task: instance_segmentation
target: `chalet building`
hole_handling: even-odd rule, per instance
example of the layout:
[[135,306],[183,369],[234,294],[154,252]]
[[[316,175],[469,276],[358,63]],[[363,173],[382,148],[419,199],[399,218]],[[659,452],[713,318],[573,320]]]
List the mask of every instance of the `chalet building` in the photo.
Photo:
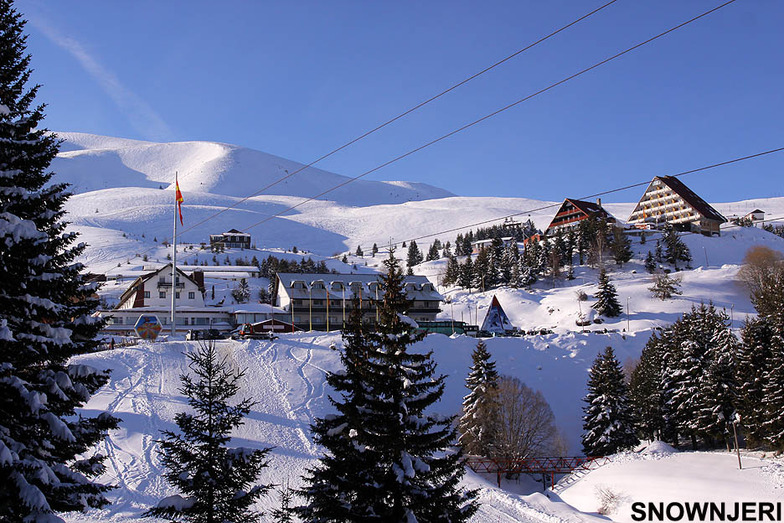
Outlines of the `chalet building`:
[[210,328],[231,329],[232,318],[230,313],[223,309],[205,306],[204,297],[204,277],[202,271],[195,271],[189,276],[178,268],[175,285],[172,285],[172,265],[168,265],[137,278],[121,296],[118,305],[112,310],[98,310],[97,315],[108,320],[108,324],[104,329],[105,333],[132,334],[134,326],[140,315],[156,315],[165,328],[170,322],[171,292],[176,292],[177,312],[177,330],[185,331],[197,325],[205,329]]
[[232,229],[221,234],[210,235],[210,244],[211,248],[222,248],[224,249],[229,248],[250,249],[251,245],[251,235],[234,229]]
[[708,236],[720,234],[720,226],[728,220],[684,184],[677,177],[669,176],[661,176],[653,179],[628,219],[629,224],[639,228],[649,228],[668,223],[679,229],[702,233]]
[[590,218],[604,219],[608,223],[615,223],[616,219],[601,207],[601,199],[597,199],[596,203],[566,198],[543,234],[550,237],[560,231],[566,232],[576,228],[579,224],[579,222]]
[[742,219],[743,221],[750,222],[753,224],[764,221],[765,217],[765,212],[759,209],[755,209],[745,215]]
[[[472,254],[478,254],[482,251],[486,249],[491,247],[494,240],[492,239],[485,239],[471,242]],[[504,248],[516,242],[514,237],[505,237],[501,239]]]
[[[290,323],[308,330],[334,330],[342,328],[352,308],[352,299],[356,297],[363,312],[363,323],[374,324],[377,320],[378,311],[377,304],[384,297],[376,274],[320,274],[278,273],[275,301],[277,307],[287,310],[290,316]],[[424,276],[405,276],[404,287],[408,299],[412,301],[412,307],[406,314],[415,321],[432,321],[440,311],[440,304],[443,298],[436,290],[432,283]]]

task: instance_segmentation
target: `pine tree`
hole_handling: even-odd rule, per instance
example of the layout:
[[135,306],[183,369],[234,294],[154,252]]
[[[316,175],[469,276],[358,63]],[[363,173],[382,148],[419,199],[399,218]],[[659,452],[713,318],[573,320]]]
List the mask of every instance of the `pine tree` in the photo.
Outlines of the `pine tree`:
[[435,242],[430,247],[427,254],[426,261],[431,261],[438,260],[440,257],[439,250]]
[[98,345],[95,336],[104,323],[91,317],[98,305],[95,285],[86,283],[81,275],[83,265],[74,261],[84,251],[84,244],[74,246],[76,233],[65,233],[64,206],[70,195],[65,184],[50,184],[54,174],[47,169],[58,151],[59,140],[43,127],[43,105],[34,105],[39,86],[29,86],[31,57],[26,52],[25,22],[8,0],[0,0],[0,191],[0,389],[0,521],[61,521],[54,512],[83,511],[109,503],[102,493],[112,488],[93,481],[104,469],[102,456],[89,451],[106,436],[107,430],[116,427],[118,420],[104,413],[93,418],[75,414],[108,379],[109,374],[84,365],[69,365],[70,357],[91,351]]
[[640,435],[645,439],[651,440],[656,439],[666,440],[670,434],[666,421],[666,400],[661,389],[663,362],[664,354],[667,349],[666,342],[654,333],[649,339],[642,352],[639,362],[632,373],[629,385],[629,397],[634,409],[635,419]]
[[262,468],[267,466],[266,457],[270,449],[228,448],[231,431],[242,424],[255,402],[245,398],[233,406],[228,403],[238,392],[245,371],[232,372],[226,359],[219,359],[214,341],[208,342],[187,356],[192,376],[185,374],[180,376],[182,384],[180,391],[187,398],[193,414],[181,412],[174,417],[180,432],[164,431],[165,440],[160,441],[160,453],[167,481],[182,493],[165,498],[143,515],[179,521],[212,523],[225,522],[256,522],[262,515],[249,509],[270,487],[254,485]]
[[355,255],[358,257],[363,257],[364,255],[364,253],[359,244],[355,252]]
[[448,256],[448,258],[443,280],[442,281],[442,285],[449,286],[457,284],[459,279],[460,271],[460,265],[455,255]]
[[587,404],[584,408],[582,445],[585,454],[591,456],[600,456],[612,454],[628,449],[639,443],[633,422],[632,410],[630,405],[622,368],[610,346],[598,356],[589,372],[588,392],[583,401]]
[[474,270],[471,256],[469,255],[466,259],[464,263],[460,265],[459,285],[465,289],[469,289],[473,288]]
[[632,256],[631,240],[624,233],[622,228],[617,226],[612,228],[613,235],[613,239],[611,247],[614,260],[617,265],[622,265],[631,260]]
[[778,450],[784,450],[784,337],[780,330],[771,339],[771,356],[767,364],[763,378],[764,418],[761,428],[767,442],[774,448]]
[[664,259],[675,268],[676,272],[678,269],[678,262],[684,262],[688,265],[692,259],[691,254],[688,248],[675,230],[669,223],[664,229],[662,239],[664,246]]
[[494,434],[496,429],[498,405],[498,383],[499,377],[489,352],[484,342],[480,340],[472,354],[473,363],[466,381],[466,386],[470,392],[463,398],[463,412],[459,425],[459,442],[465,452],[469,454],[489,457],[494,455]]
[[236,287],[231,292],[232,296],[237,303],[246,303],[250,298],[250,294],[251,294],[249,285],[246,279],[242,278]]
[[599,275],[599,289],[596,295],[597,301],[592,307],[600,314],[607,317],[616,317],[621,314],[622,308],[617,298],[617,291],[607,275],[606,271],[602,269]]
[[682,293],[680,286],[681,282],[680,278],[672,278],[666,273],[653,275],[654,283],[649,289],[653,296],[663,301],[671,298],[675,295],[681,295]]
[[413,267],[421,263],[424,259],[417,245],[416,241],[412,240],[408,246],[407,257],[407,268],[412,272]]
[[375,257],[379,250],[377,245],[375,242],[372,247],[372,252],[371,250],[372,256],[373,257]]
[[[409,352],[409,347],[425,335],[416,333],[415,324],[404,315],[410,306],[403,288],[403,276],[392,252],[384,263],[388,272],[379,279],[384,298],[379,305],[379,321],[375,331],[364,333],[360,348],[367,353],[357,380],[362,388],[362,422],[355,433],[348,426],[335,426],[327,435],[342,436],[343,443],[335,443],[335,449],[346,450],[351,457],[360,454],[358,463],[345,463],[351,466],[349,477],[337,477],[338,482],[348,481],[348,485],[336,486],[329,481],[315,483],[310,477],[305,480],[312,486],[303,492],[311,503],[301,509],[306,521],[381,521],[385,522],[424,521],[466,521],[476,510],[474,491],[461,491],[458,485],[463,474],[461,453],[444,453],[454,441],[456,433],[451,420],[425,414],[425,410],[441,398],[444,386],[444,376],[435,377],[435,365],[430,354]],[[316,485],[340,495],[328,501],[334,510],[342,510],[342,506],[355,507],[362,514],[355,520],[353,515],[327,513],[323,504],[317,504],[311,493]],[[330,460],[338,460],[342,465],[342,458],[332,450],[321,462],[324,476],[338,474],[340,470],[330,471]]]
[[737,374],[739,386],[738,391],[738,409],[741,416],[741,422],[746,438],[751,446],[762,444],[765,440],[765,433],[762,426],[766,419],[764,390],[768,365],[772,358],[772,347],[774,335],[774,330],[770,322],[763,318],[749,319],[744,326],[741,334],[742,340],[738,351]]
[[656,266],[655,262],[654,257],[651,251],[648,251],[645,260],[644,264],[645,268],[648,273],[653,274],[656,270]]
[[317,418],[311,428],[314,441],[326,449],[326,454],[320,458],[319,465],[309,470],[304,478],[306,486],[298,493],[307,500],[307,504],[295,510],[307,521],[336,521],[356,522],[373,519],[372,497],[374,490],[366,486],[372,479],[375,466],[376,454],[363,443],[368,428],[362,415],[368,408],[369,378],[366,365],[369,349],[362,323],[362,312],[359,306],[359,300],[355,297],[343,333],[343,349],[340,355],[342,370],[335,373],[327,373],[326,382],[340,396],[328,398],[339,413],[321,418]]

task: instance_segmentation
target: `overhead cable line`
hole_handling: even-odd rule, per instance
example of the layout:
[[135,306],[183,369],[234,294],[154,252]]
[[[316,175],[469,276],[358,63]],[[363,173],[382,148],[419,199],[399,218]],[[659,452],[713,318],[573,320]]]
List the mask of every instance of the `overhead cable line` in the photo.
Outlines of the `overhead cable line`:
[[467,124],[383,163],[318,194],[305,199],[301,202],[269,216],[245,228],[246,231],[293,210],[305,204],[390,165],[470,128],[550,90],[599,67],[643,46],[650,43],[706,16],[736,1],[737,0],[729,0],[717,6],[648,39],[611,56],[563,79]]
[[[451,228],[428,234],[400,240],[392,245],[396,247],[397,243],[416,241],[479,226],[484,225],[506,219],[561,206],[560,202],[537,207],[473,223]],[[677,173],[668,176],[679,177],[710,170],[716,168],[784,151],[784,147],[780,147],[753,154]],[[621,187],[611,189],[577,198],[579,200],[586,200],[615,193],[650,184],[650,180],[639,182]]]
[[259,189],[248,196],[244,197],[233,204],[181,231],[186,232],[207,222],[225,212],[234,208],[304,170],[341,151],[436,100],[510,60],[595,14],[619,0],[611,0],[606,3],[539,39],[523,48],[511,54],[465,79],[455,84],[371,129],[311,162],[280,178]]

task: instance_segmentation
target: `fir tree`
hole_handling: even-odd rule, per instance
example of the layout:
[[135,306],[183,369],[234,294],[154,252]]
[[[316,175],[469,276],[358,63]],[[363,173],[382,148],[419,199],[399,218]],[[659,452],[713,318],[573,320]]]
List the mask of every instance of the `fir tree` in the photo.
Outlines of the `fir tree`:
[[163,431],[165,439],[160,442],[160,453],[167,481],[182,493],[165,498],[147,511],[144,515],[179,521],[212,523],[227,522],[243,523],[259,521],[262,515],[249,509],[270,487],[254,485],[262,468],[267,466],[266,457],[270,449],[227,448],[231,431],[242,424],[254,403],[246,398],[233,406],[228,403],[238,391],[244,372],[232,372],[226,359],[219,359],[214,342],[208,342],[187,356],[192,376],[185,374],[180,376],[182,384],[180,391],[187,398],[193,414],[182,412],[175,415],[175,421],[181,433]]
[[676,272],[678,269],[678,262],[684,262],[688,265],[692,259],[691,254],[688,248],[675,230],[669,223],[664,229],[662,238],[664,245],[664,259],[675,268]]
[[462,288],[470,290],[473,287],[474,273],[473,265],[471,256],[469,254],[464,263],[460,267],[459,284]]
[[738,409],[741,416],[741,422],[746,438],[750,445],[759,445],[766,441],[763,425],[766,419],[764,391],[768,365],[772,358],[772,347],[774,335],[774,330],[770,322],[763,318],[755,318],[747,321],[743,328],[741,336],[742,340],[738,351],[737,374],[739,384],[738,393]]
[[235,288],[231,292],[232,296],[237,303],[246,303],[250,298],[250,294],[251,294],[249,285],[246,279],[242,278]]
[[645,268],[648,273],[653,274],[656,270],[656,265],[652,251],[648,251],[645,260],[644,264]]
[[663,301],[671,298],[675,295],[681,295],[680,285],[681,281],[680,278],[672,278],[666,273],[663,273],[654,275],[654,284],[649,289],[653,296]]
[[364,253],[359,244],[355,252],[355,255],[358,257],[363,257],[364,255]]
[[589,456],[600,456],[612,454],[628,449],[639,443],[636,434],[623,371],[610,346],[598,356],[589,372],[588,392],[583,401],[587,404],[584,408],[582,445],[584,453]]
[[438,260],[440,257],[439,250],[435,242],[430,247],[427,254],[426,261],[431,261]]
[[607,317],[616,317],[621,314],[622,308],[617,298],[617,291],[607,275],[606,271],[602,269],[599,275],[599,289],[596,295],[597,301],[593,307],[598,313]]
[[670,434],[666,422],[666,399],[661,391],[663,359],[666,348],[665,342],[654,333],[650,338],[643,349],[639,362],[632,373],[629,385],[629,398],[634,408],[635,418],[640,435],[645,439],[651,440],[658,439],[666,440]]
[[764,399],[762,431],[767,442],[774,448],[778,450],[784,450],[784,338],[779,330],[771,339],[771,356],[767,364],[763,379],[763,395]]
[[[337,482],[348,481],[348,485],[338,487],[329,480],[315,483],[313,473],[305,480],[311,485],[302,492],[311,503],[301,509],[306,521],[381,521],[385,522],[424,521],[466,521],[476,510],[474,491],[464,492],[458,486],[463,473],[461,453],[444,453],[454,441],[456,433],[451,420],[426,414],[425,410],[441,398],[444,386],[444,376],[435,377],[435,365],[430,354],[410,352],[409,347],[425,335],[416,333],[415,324],[404,315],[410,306],[403,288],[403,276],[394,255],[390,252],[390,257],[384,262],[388,272],[379,279],[384,298],[379,305],[379,321],[375,331],[362,334],[361,349],[367,352],[357,379],[363,390],[361,399],[362,415],[360,426],[354,433],[349,426],[335,426],[327,435],[342,436],[343,443],[335,443],[335,448],[346,450],[359,459],[357,463],[346,463],[351,467],[349,476],[338,477]],[[313,489],[318,486],[339,496],[328,501],[333,510],[342,510],[345,504],[361,513],[357,520],[353,513],[336,515],[313,497]],[[323,460],[320,469],[326,478],[338,474],[340,470],[330,471],[330,461],[344,459],[333,450]]]
[[631,260],[632,256],[631,240],[627,237],[622,228],[617,226],[612,228],[613,235],[613,239],[611,247],[614,261],[618,265],[622,265]]
[[103,323],[91,317],[99,303],[93,296],[98,286],[86,283],[81,275],[83,265],[74,261],[84,251],[84,244],[74,246],[76,233],[65,233],[64,206],[70,195],[65,184],[50,184],[54,174],[47,169],[58,151],[59,141],[43,127],[43,105],[34,106],[39,86],[29,86],[31,57],[26,52],[25,22],[8,0],[0,0],[0,203],[0,401],[0,521],[61,521],[56,512],[83,511],[109,503],[102,493],[112,488],[93,481],[104,469],[102,456],[90,450],[106,436],[107,430],[116,427],[118,420],[104,413],[93,418],[75,414],[108,379],[109,373],[68,362],[72,356],[92,351],[98,344],[95,337]]
[[460,265],[455,255],[448,256],[444,277],[442,281],[442,285],[449,286],[457,284],[459,279],[460,273]]
[[372,247],[372,252],[371,250],[372,256],[373,257],[375,257],[379,250],[377,245],[375,242]]
[[354,298],[349,317],[343,330],[343,349],[340,355],[342,370],[335,373],[327,373],[326,382],[339,396],[330,396],[329,400],[338,412],[332,415],[316,419],[311,427],[314,441],[326,449],[326,454],[320,458],[319,465],[307,471],[305,478],[306,486],[298,493],[306,499],[307,504],[295,510],[307,521],[334,521],[359,522],[373,517],[372,497],[374,490],[366,485],[373,480],[376,455],[363,443],[368,428],[364,419],[364,413],[367,409],[370,378],[367,371],[368,346],[362,324],[362,314],[358,298]]
[[484,342],[480,340],[472,354],[473,363],[466,381],[466,386],[470,392],[463,398],[463,412],[459,425],[459,442],[465,452],[469,454],[489,457],[494,455],[494,434],[496,430],[498,403],[498,383],[499,377],[493,362]]
[[412,272],[413,267],[421,263],[424,259],[417,245],[416,241],[412,240],[408,246],[407,257],[407,268]]

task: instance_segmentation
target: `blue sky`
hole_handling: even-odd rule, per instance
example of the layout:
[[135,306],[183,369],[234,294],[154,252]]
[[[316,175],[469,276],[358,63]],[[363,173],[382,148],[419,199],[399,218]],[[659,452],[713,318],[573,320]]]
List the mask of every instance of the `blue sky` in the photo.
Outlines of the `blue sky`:
[[[26,0],[15,5],[30,20],[28,48],[33,56],[34,80],[44,85],[38,99],[48,104],[46,126],[54,130],[75,131],[157,141],[209,140],[242,145],[306,163],[601,5],[608,0],[429,1],[331,1],[269,2]],[[783,146],[784,87],[784,3],[776,0],[739,0],[708,17],[371,175],[369,179],[422,181],[468,196],[509,196],[556,200],[588,194]],[[349,177],[359,174],[722,3],[718,0],[619,0],[597,14],[318,165]],[[710,202],[784,195],[784,152],[682,179]],[[638,189],[608,197],[607,201],[635,201]]]

